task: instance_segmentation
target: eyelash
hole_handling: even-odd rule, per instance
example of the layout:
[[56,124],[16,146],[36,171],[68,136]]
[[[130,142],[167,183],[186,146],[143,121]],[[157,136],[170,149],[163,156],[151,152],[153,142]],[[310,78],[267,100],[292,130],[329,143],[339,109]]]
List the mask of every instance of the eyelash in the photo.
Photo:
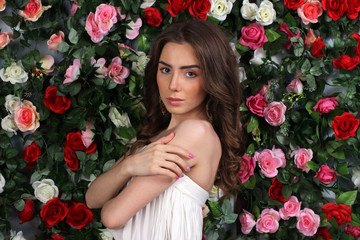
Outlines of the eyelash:
[[[193,72],[187,72],[186,75],[188,78],[193,78],[197,77],[197,74]],[[170,69],[165,67],[164,67],[160,69],[160,72],[164,74],[168,74],[170,71]],[[191,76],[188,75],[191,74]]]

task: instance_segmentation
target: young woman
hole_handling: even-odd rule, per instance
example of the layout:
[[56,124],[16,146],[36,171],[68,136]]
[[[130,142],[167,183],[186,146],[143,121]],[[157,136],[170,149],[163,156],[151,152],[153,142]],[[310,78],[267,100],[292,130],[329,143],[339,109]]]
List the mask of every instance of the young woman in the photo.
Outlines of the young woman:
[[144,81],[147,112],[144,123],[137,133],[137,140],[126,154],[108,171],[97,178],[91,185],[86,194],[87,205],[91,208],[102,208],[101,215],[103,224],[110,229],[116,239],[192,239],[202,239],[202,207],[207,199],[214,183],[228,193],[237,188],[239,183],[237,175],[239,168],[238,158],[244,152],[243,132],[240,125],[239,112],[241,96],[236,59],[226,37],[219,27],[209,22],[196,20],[188,20],[171,24],[157,38],[152,48],[151,58],[146,68]]

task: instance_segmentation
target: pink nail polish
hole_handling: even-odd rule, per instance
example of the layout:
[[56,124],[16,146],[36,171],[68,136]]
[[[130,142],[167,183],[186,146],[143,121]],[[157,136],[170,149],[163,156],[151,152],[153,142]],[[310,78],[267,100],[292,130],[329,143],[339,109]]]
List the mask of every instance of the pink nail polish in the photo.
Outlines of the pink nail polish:
[[177,181],[179,178],[179,176],[176,176]]
[[181,177],[184,177],[184,173],[182,173]]
[[194,155],[190,153],[189,152],[189,156],[188,154],[189,158],[194,158]]
[[189,172],[191,170],[189,166],[185,169]]

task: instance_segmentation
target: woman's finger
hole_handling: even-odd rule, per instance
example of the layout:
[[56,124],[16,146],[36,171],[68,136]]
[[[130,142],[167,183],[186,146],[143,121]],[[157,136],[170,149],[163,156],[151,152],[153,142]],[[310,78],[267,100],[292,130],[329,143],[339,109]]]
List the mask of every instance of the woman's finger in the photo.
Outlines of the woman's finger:
[[180,177],[183,176],[183,172],[181,168],[175,163],[171,161],[168,161],[164,160],[166,161],[161,161],[160,166],[161,167],[169,170],[173,172],[178,176]]
[[172,162],[177,166],[184,172],[186,172],[190,171],[190,167],[188,163],[182,158],[177,155],[178,154],[167,153],[164,157],[166,160]]

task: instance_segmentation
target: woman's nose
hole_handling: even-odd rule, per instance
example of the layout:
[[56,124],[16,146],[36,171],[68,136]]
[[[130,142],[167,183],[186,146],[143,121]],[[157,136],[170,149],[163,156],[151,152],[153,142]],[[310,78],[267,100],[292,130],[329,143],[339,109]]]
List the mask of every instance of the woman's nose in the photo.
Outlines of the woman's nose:
[[180,77],[178,73],[174,73],[172,76],[171,80],[169,84],[169,90],[174,91],[179,91],[180,89],[179,90],[180,86],[179,83]]

